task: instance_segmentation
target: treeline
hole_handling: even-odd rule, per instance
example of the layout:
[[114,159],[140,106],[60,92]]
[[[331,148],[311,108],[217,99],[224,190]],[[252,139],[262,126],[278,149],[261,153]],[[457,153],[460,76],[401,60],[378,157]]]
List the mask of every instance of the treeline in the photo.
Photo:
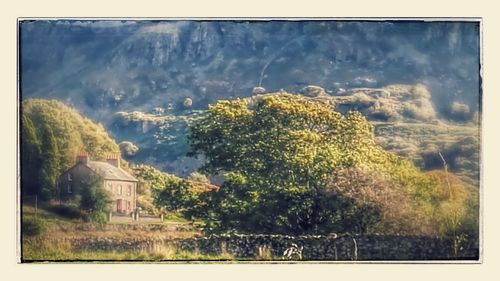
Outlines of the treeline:
[[104,159],[108,153],[116,153],[120,151],[116,142],[109,137],[102,125],[97,124],[82,116],[74,109],[67,106],[61,102],[53,100],[29,99],[22,102],[20,110],[21,174],[21,190],[23,195],[38,195],[42,199],[49,199],[55,197],[57,178],[63,171],[74,164],[76,154],[81,150],[88,152],[92,159]]

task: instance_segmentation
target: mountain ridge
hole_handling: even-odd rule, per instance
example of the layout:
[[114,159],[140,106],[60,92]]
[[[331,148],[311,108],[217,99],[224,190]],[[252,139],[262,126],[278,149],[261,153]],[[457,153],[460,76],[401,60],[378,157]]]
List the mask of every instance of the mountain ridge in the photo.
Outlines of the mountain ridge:
[[294,92],[309,84],[318,85],[335,91],[341,88],[380,87],[389,84],[409,84],[424,83],[433,94],[433,100],[439,112],[446,107],[444,101],[455,100],[465,103],[476,111],[479,107],[479,41],[476,23],[456,22],[413,22],[287,21],[29,21],[21,23],[21,36],[22,97],[46,97],[57,98],[75,106],[88,115],[102,121],[112,112],[136,108],[144,112],[158,106],[192,97],[194,107],[202,108],[218,99],[250,96],[253,87],[261,86],[273,92],[282,88]]

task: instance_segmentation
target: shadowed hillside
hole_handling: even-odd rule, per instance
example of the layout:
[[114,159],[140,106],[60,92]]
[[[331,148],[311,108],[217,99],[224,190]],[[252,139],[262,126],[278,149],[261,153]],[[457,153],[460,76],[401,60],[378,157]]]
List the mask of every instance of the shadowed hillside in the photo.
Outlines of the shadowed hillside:
[[447,114],[450,100],[467,105],[472,113],[478,110],[479,99],[479,36],[477,23],[400,21],[396,22],[328,21],[163,21],[26,21],[21,23],[21,40],[22,92],[23,98],[30,97],[57,98],[75,106],[85,114],[102,122],[117,111],[150,111],[157,107],[180,107],[185,98],[192,98],[193,108],[203,108],[219,99],[250,96],[254,86],[261,86],[272,92],[282,88],[295,93],[308,84],[319,85],[335,93],[348,88],[379,87],[390,84],[424,84],[430,91],[438,113]]

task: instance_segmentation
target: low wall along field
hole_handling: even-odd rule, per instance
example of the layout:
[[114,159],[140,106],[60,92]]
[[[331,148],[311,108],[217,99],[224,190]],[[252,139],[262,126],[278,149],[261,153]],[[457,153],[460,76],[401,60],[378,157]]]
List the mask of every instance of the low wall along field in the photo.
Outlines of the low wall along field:
[[272,259],[279,259],[313,261],[405,261],[460,260],[466,260],[477,261],[479,257],[478,247],[472,243],[457,244],[452,238],[439,238],[416,236],[361,235],[319,236],[254,235],[213,235],[208,237],[164,240],[147,240],[135,239],[124,241],[113,239],[102,239],[98,238],[73,240],[75,249],[80,250],[151,250],[155,248],[172,245],[180,250],[210,255],[230,254],[239,260]]

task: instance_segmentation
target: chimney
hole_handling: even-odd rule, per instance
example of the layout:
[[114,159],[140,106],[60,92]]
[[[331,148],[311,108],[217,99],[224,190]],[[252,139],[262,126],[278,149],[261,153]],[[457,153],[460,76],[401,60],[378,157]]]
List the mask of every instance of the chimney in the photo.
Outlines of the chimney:
[[76,164],[87,164],[89,160],[89,156],[87,152],[83,150],[79,151],[76,158]]
[[118,153],[114,153],[116,154],[112,154],[108,155],[107,160],[108,163],[116,167],[120,168],[120,157]]

